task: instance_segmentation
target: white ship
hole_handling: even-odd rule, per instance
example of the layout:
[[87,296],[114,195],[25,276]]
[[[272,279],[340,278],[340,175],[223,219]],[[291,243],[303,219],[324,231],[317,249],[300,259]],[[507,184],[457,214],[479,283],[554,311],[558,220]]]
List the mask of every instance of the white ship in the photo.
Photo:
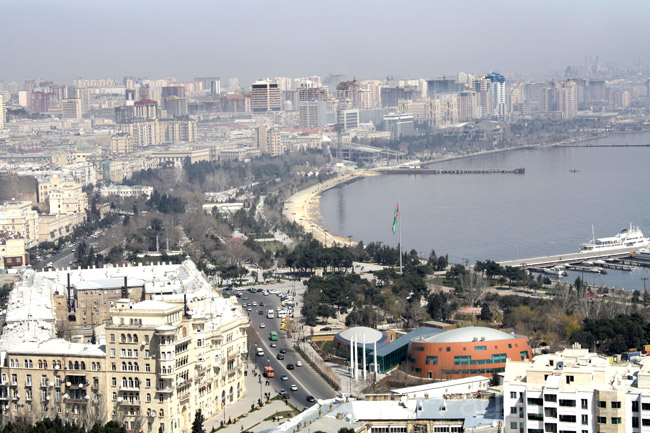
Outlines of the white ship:
[[650,238],[645,237],[640,229],[630,224],[629,229],[624,229],[615,236],[595,239],[592,226],[592,241],[589,243],[582,244],[580,250],[581,252],[609,250],[634,247],[648,247],[650,244]]

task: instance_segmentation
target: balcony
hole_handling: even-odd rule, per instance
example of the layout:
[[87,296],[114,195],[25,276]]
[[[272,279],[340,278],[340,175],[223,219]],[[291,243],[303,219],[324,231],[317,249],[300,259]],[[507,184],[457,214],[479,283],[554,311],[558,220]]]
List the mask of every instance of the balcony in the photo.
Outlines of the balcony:
[[119,390],[122,391],[131,391],[140,392],[140,390],[139,386],[131,386],[127,385],[127,386],[120,385]]
[[158,388],[157,387],[156,392],[165,394],[169,394],[173,393],[173,388],[171,387],[165,387],[163,388]]
[[141,405],[141,401],[138,399],[122,399],[122,401],[121,402],[119,397],[118,400],[118,404],[122,406],[139,406]]

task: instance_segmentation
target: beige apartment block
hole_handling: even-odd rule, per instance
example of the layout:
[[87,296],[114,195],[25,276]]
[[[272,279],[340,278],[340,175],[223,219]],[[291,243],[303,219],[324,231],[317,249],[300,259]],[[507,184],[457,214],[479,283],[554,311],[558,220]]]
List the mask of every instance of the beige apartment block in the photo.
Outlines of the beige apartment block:
[[[5,326],[0,337],[0,405],[5,419],[12,420],[25,416],[32,421],[58,415],[74,422],[89,424],[113,419],[125,424],[128,430],[150,433],[169,432],[189,432],[195,412],[200,408],[207,417],[217,416],[246,393],[244,380],[248,319],[244,311],[230,300],[221,297],[191,261],[187,260],[179,265],[165,264],[36,272],[31,269],[25,270],[9,296]],[[85,333],[73,332],[79,342],[56,338],[57,333],[68,335],[70,321],[78,321],[85,311],[87,319],[96,317],[104,324],[90,323]]]
[[14,201],[6,202],[0,204],[0,230],[19,234],[24,239],[27,248],[34,246],[38,241],[39,236],[38,223],[38,213],[32,209],[32,203],[28,201],[24,201],[18,202]]

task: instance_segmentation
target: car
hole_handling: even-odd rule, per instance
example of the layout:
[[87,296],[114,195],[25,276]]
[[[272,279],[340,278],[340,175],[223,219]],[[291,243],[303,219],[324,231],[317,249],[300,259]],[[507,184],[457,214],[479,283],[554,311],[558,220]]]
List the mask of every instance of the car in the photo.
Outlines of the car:
[[265,303],[264,302],[260,302],[259,305],[261,306],[265,306]]
[[315,402],[316,400],[314,396],[313,395],[309,395],[306,397],[306,401],[309,402]]
[[294,364],[290,364],[292,363],[288,364],[287,365],[287,369],[289,370],[293,370],[294,368]]
[[260,328],[264,328],[266,327],[265,323],[260,323],[259,326]]
[[303,365],[304,364],[300,361],[297,361],[296,364],[297,367],[302,367]]
[[252,302],[252,306],[257,306],[257,302],[253,301],[255,302]]
[[282,354],[286,354],[287,350],[285,348],[281,348],[279,352]]
[[246,310],[249,312],[252,311],[252,307],[248,307]]
[[244,300],[248,300],[250,298],[246,295],[244,295],[243,298]]
[[284,355],[282,353],[278,353],[280,354],[277,354],[276,358],[279,360],[284,360]]
[[259,310],[258,313],[259,315],[263,315],[264,313],[264,311],[263,310]]
[[275,348],[277,347],[277,343],[276,342],[272,342],[270,345],[271,348]]
[[285,389],[281,389],[279,392],[280,395],[285,399],[290,399],[290,395],[289,394]]
[[331,331],[332,329],[331,327],[327,326],[328,327],[324,327],[319,330],[321,331]]
[[282,381],[288,381],[288,376],[286,375],[282,375],[281,378]]
[[297,391],[298,389],[297,385],[293,384],[292,384],[290,388],[292,392],[293,391]]

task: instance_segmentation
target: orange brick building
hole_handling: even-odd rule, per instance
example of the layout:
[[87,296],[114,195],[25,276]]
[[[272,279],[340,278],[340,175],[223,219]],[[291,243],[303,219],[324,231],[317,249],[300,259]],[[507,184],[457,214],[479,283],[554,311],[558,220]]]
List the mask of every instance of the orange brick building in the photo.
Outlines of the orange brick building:
[[520,361],[532,358],[532,351],[527,337],[509,334],[495,329],[482,327],[466,327],[447,331],[431,336],[414,338],[410,343],[407,356],[407,364],[410,374],[423,378],[444,379],[444,380],[461,378],[476,375],[484,375],[488,376],[504,371],[507,359]]

